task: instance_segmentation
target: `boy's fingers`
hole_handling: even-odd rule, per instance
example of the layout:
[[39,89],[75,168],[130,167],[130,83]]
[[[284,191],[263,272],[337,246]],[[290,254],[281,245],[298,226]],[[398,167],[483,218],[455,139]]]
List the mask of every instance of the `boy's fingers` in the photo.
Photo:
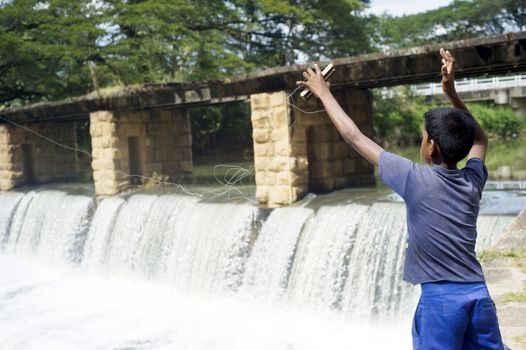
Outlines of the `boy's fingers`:
[[296,84],[299,85],[305,85],[306,82],[304,81],[296,81]]
[[322,73],[320,68],[318,64],[316,62],[315,67],[315,69],[317,74],[321,74]]
[[314,70],[313,72],[312,68],[309,67],[307,70],[307,71],[309,74],[309,76],[311,76],[315,75]]
[[453,56],[449,50],[444,50],[442,47],[440,50],[440,54],[442,55],[443,59],[444,59],[449,62],[454,63],[455,61],[454,57]]
[[304,77],[308,80],[310,78],[310,74],[309,73],[305,71],[305,72],[302,73]]
[[443,65],[441,69],[443,75],[447,75],[448,71],[448,70],[446,65]]

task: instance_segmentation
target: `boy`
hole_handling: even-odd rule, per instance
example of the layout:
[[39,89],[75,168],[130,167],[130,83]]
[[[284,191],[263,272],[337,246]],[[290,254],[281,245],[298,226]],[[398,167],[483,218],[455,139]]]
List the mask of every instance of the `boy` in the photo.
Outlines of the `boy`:
[[[476,223],[482,191],[488,175],[484,162],[488,144],[485,134],[456,93],[454,83],[455,60],[449,51],[441,49],[442,63],[442,89],[456,108],[436,108],[425,113],[425,127],[422,133],[421,158],[428,165],[418,165],[409,160],[386,151],[362,133],[350,117],[346,114],[332,95],[316,64],[316,72],[309,68],[303,75],[307,80],[297,83],[306,87],[321,100],[329,116],[345,140],[372,164],[378,166],[381,180],[404,199],[407,211],[408,240],[404,268],[404,280],[414,284],[421,284],[422,293],[414,316],[412,331],[414,349],[452,349],[503,349],[495,307],[488,293],[480,264],[475,257]],[[467,165],[462,169],[457,169],[457,163],[467,156]]]

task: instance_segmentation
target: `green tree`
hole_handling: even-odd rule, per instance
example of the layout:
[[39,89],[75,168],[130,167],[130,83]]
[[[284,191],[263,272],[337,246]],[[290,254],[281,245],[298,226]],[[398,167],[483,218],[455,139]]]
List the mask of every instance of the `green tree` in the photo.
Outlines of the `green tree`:
[[96,51],[96,39],[103,32],[94,25],[96,18],[95,10],[91,5],[91,1],[83,0],[74,1],[58,0],[44,2],[32,0],[18,0],[0,2],[0,104],[20,104],[26,101],[64,98],[68,96],[87,93],[90,82],[89,70],[86,63],[91,53]]
[[386,15],[379,16],[372,24],[375,37],[380,48],[397,48],[456,40],[474,37],[502,34],[508,32],[526,30],[526,3],[522,0],[454,0],[450,5],[422,13],[397,17]]
[[[394,88],[390,90],[373,90],[374,98],[373,102],[374,116],[374,136],[377,142],[387,147],[402,147],[416,145],[421,141],[421,133],[423,125],[423,116],[426,111],[433,107],[433,106],[425,102],[423,98],[412,95],[408,88]],[[392,96],[384,95],[389,92],[393,94]]]
[[360,17],[367,0],[337,0],[329,2],[289,0],[229,0],[225,1],[209,0],[80,0],[76,1],[64,0],[3,0],[0,4],[0,104],[15,105],[38,100],[61,99],[68,96],[83,94],[93,89],[89,66],[90,62],[94,64],[97,78],[101,87],[107,86],[207,79],[236,74],[273,66],[293,64],[300,60],[349,55],[370,50],[364,23],[369,19]]

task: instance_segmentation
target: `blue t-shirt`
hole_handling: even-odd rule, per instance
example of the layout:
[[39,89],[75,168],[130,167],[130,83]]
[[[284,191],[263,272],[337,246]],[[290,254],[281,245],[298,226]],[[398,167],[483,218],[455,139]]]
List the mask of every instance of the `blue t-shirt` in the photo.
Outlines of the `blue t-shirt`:
[[388,152],[381,152],[379,164],[379,173],[381,180],[404,199],[407,213],[408,241],[405,258],[403,279],[413,284],[441,281],[462,282],[478,282],[485,281],[481,266],[475,257],[476,225],[481,194],[487,178],[487,170],[482,160],[478,158],[471,158],[463,169],[449,170],[439,166],[419,165],[407,159]]

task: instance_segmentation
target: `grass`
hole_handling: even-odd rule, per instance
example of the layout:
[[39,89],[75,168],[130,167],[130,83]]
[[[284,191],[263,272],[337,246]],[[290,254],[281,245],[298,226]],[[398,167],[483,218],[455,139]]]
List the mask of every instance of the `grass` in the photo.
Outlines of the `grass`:
[[526,343],[526,333],[525,333],[518,335],[513,338],[513,340],[517,343],[522,344]]
[[509,258],[513,259],[515,264],[522,270],[526,272],[526,250],[510,251],[485,250],[477,253],[477,259],[482,263],[491,261],[499,259],[505,259]]
[[505,294],[504,294],[501,299],[503,303],[509,303],[513,302],[526,303],[526,293],[515,293],[509,292]]
[[485,250],[477,254],[477,258],[482,262],[487,261],[491,261],[496,259],[507,258],[512,258],[516,259],[520,261],[522,260],[526,260],[526,251],[520,250],[522,251],[507,251],[489,250]]
[[490,147],[486,161],[486,165],[489,170],[496,170],[501,166],[508,165],[517,170],[526,170],[526,139],[515,139],[517,140],[495,141],[490,142]]

